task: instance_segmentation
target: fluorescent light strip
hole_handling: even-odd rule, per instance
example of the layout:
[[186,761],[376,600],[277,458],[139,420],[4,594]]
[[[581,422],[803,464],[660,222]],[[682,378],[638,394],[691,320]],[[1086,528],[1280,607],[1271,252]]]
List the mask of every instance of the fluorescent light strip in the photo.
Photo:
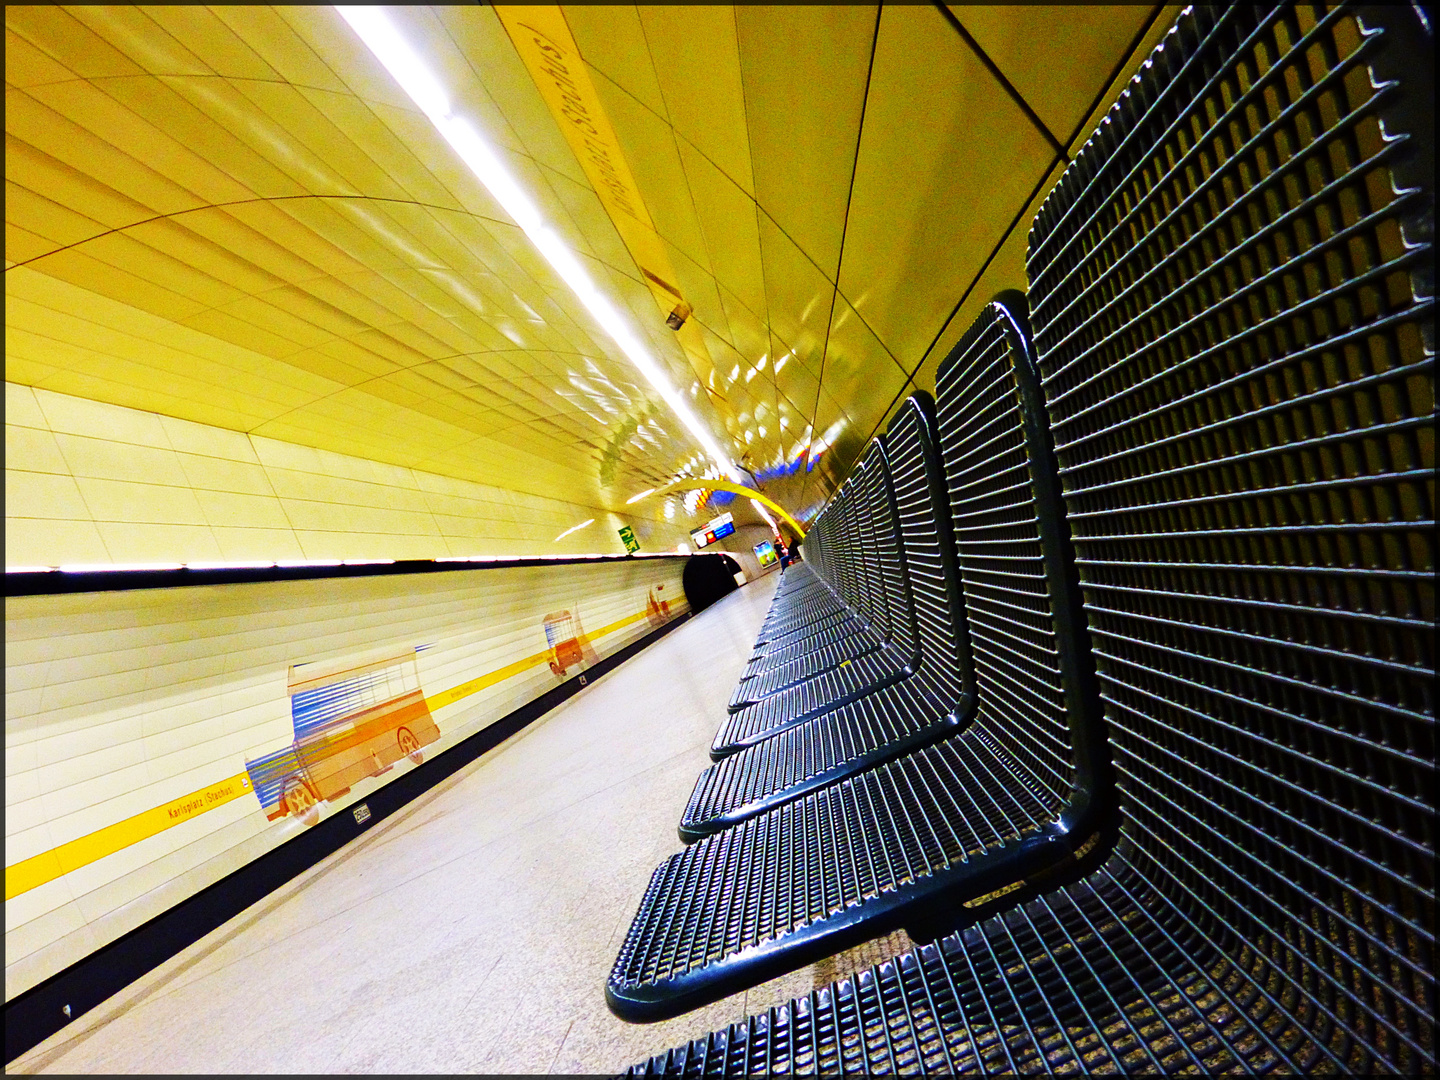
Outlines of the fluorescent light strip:
[[155,563],[153,564],[62,564],[59,568],[60,572],[71,573],[86,573],[105,572],[178,570],[184,568],[182,563]]
[[557,542],[567,536],[585,527],[594,523],[595,519],[591,518],[566,530],[556,537],[553,542]]
[[774,519],[762,503],[753,498],[749,500],[755,509],[768,524],[771,530],[778,533],[778,528]]
[[621,315],[595,285],[578,260],[543,219],[540,212],[471,123],[453,112],[444,88],[379,7],[336,6],[340,14],[497,201],[522,230],[586,308],[646,379],[720,468],[737,480],[739,472],[702,422],[670,384],[658,362],[639,341]]
[[265,561],[214,562],[190,562],[185,564],[187,569],[196,570],[261,569],[275,567],[275,562],[267,560]]

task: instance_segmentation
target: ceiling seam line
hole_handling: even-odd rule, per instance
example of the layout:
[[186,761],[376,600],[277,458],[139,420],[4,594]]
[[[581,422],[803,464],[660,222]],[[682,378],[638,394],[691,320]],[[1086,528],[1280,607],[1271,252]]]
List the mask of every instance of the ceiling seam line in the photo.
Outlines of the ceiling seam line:
[[[878,39],[884,3],[877,4],[875,24],[872,36],[872,47],[868,65],[865,86],[862,98],[862,106],[857,131],[854,155],[852,159],[852,173],[847,195],[846,211],[842,224],[842,231],[839,254],[835,273],[830,314],[827,323],[825,339],[821,355],[820,373],[817,377],[817,387],[814,406],[809,424],[811,435],[809,442],[813,444],[821,394],[823,390],[823,380],[830,333],[833,323],[835,299],[840,296],[839,280],[844,259],[845,240],[848,233],[848,222],[853,202],[853,191],[857,172],[860,149],[863,142],[863,131],[873,73],[873,68],[878,47]],[[801,488],[800,506],[805,506],[805,497],[810,483],[811,469],[807,468]],[[807,466],[810,460],[810,446],[807,446],[805,454]],[[904,374],[904,367],[896,360],[897,364]],[[855,310],[846,298],[847,306]],[[877,343],[880,338],[875,334]],[[856,317],[861,318],[857,310]]]
[[1034,111],[1028,103],[947,6],[937,1],[934,6],[963,39],[975,55],[1021,110],[1036,129],[1050,144],[1054,152],[1061,157],[1066,156],[1066,149]]
[[1162,13],[1165,5],[1159,3],[1153,7],[1150,15],[1133,37],[1122,55],[1081,117],[1066,144],[1066,156],[1069,160],[1069,149],[1082,134],[1087,121],[1104,100],[1110,87],[1130,63],[1141,43],[1151,31]]
[[1019,210],[986,259],[950,313],[942,323],[934,338],[909,376],[912,380],[929,357],[934,348],[991,264],[1000,250],[1008,240],[1029,206],[1034,200],[1056,164],[1065,160],[1062,156],[1056,156],[1045,168],[1036,184],[1021,205]]
[[267,436],[257,435],[252,431],[245,431],[244,436],[256,461],[259,465],[267,486],[280,509],[292,538],[302,558],[309,558],[301,541],[299,531],[286,506],[286,498],[281,497],[270,474],[269,467],[262,458],[254,442],[256,438],[268,439],[272,441],[282,442],[285,440],[275,440]]
[[[78,496],[87,516],[87,520],[99,541],[102,548],[112,563],[116,562],[115,556],[111,553],[105,536],[100,529],[101,519],[97,518],[79,482],[80,476],[76,473],[75,466],[70,463],[60,440],[56,438],[57,432],[52,426],[43,406],[37,396],[36,405],[45,424],[44,430],[49,434],[55,449],[68,471],[68,476]],[[39,520],[54,520],[52,519],[35,519]],[[167,433],[166,438],[168,443],[169,438]]]
[[[250,205],[302,200],[343,200],[370,201],[420,207],[429,210],[457,213],[476,220],[512,226],[513,222],[496,219],[471,211],[422,202],[417,200],[365,195],[302,194],[298,195],[265,196],[215,203],[211,203],[146,218],[107,230],[22,261],[16,262],[5,268],[6,274],[11,269],[27,266],[42,259],[79,247],[87,243],[148,224],[175,219],[183,215],[208,210]],[[330,273],[321,276],[335,276]]]
[[894,409],[897,403],[907,396],[906,392],[914,386],[913,376],[907,376],[905,381],[901,388],[881,415],[881,419],[874,427],[865,441],[866,446],[874,438]]
[[[772,392],[771,406],[775,409],[777,420],[777,434],[776,441],[782,463],[785,455],[783,434],[784,430],[778,423],[783,417],[780,407],[781,399],[786,397],[780,388],[778,380],[775,376],[775,363],[778,356],[778,351],[775,346],[776,339],[769,317],[769,298],[765,295],[766,309],[765,317],[761,320],[766,332],[766,343],[771,365],[771,376],[767,379]],[[742,111],[745,119],[746,147],[751,169],[752,189],[758,190],[755,166],[755,156],[749,117],[748,97],[745,84],[745,70],[741,47],[738,19],[732,4],[731,17],[735,35],[737,66],[740,82]],[[764,296],[764,263],[763,246],[759,231],[759,205],[758,194],[751,194],[751,200],[756,207],[757,246],[761,262],[761,291]],[[750,473],[753,478],[756,472],[751,468]],[[721,305],[723,311],[724,305],[722,296]],[[730,319],[726,311],[727,324]],[[776,228],[784,234],[776,223]],[[742,449],[742,458],[746,451]],[[718,288],[719,282],[717,277],[716,282]],[[803,412],[799,416],[803,420]]]

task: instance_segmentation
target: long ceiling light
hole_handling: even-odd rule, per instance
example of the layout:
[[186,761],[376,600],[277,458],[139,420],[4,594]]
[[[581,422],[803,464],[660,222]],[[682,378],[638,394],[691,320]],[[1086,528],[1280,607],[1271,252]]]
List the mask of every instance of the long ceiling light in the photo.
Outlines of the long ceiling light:
[[562,539],[571,534],[594,523],[595,519],[591,518],[584,521],[566,530],[557,536],[553,542],[557,542]]
[[335,6],[339,13],[519,227],[631,362],[639,370],[713,460],[728,475],[738,478],[738,470],[710,433],[668,381],[663,370],[556,233],[545,223],[537,207],[468,119],[455,113],[442,85],[379,7]]

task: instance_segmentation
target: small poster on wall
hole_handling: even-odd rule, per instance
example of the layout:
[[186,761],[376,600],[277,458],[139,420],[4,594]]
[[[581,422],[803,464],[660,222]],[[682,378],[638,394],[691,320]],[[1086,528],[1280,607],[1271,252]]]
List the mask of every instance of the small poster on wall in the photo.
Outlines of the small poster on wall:
[[776,562],[778,557],[772,542],[767,540],[753,546],[753,550],[760,566],[764,568]]

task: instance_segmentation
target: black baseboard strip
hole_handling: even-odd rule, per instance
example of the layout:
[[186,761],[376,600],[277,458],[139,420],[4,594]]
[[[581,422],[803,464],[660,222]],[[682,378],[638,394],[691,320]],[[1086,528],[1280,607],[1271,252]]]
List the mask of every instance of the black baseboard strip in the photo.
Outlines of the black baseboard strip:
[[7,1002],[4,1009],[5,1059],[8,1063],[303,872],[580,691],[585,686],[675,629],[692,616],[687,611],[510,713],[365,797],[372,816],[360,825],[348,809],[335,814]]

